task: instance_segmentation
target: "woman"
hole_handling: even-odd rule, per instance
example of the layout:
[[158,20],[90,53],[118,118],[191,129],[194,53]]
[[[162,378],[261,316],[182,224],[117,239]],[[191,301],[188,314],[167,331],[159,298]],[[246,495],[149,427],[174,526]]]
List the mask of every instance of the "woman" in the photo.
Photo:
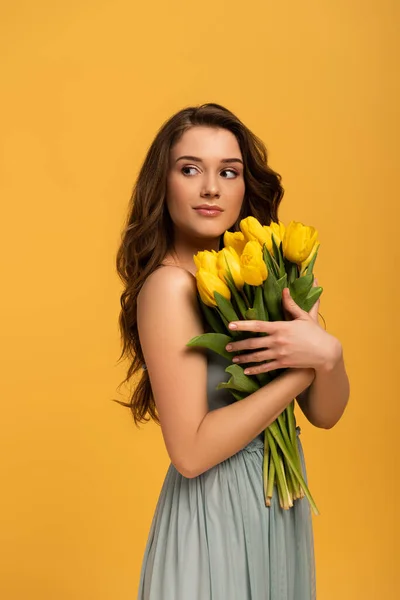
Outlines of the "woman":
[[[315,572],[312,524],[308,499],[296,500],[291,510],[282,510],[275,492],[270,508],[265,506],[262,484],[263,430],[296,398],[307,419],[317,427],[330,428],[340,419],[348,399],[348,385],[340,342],[320,327],[317,321],[317,305],[308,313],[300,309],[285,291],[282,300],[288,320],[274,323],[275,333],[257,339],[264,345],[240,360],[261,363],[251,373],[286,367],[286,372],[240,402],[235,402],[226,390],[215,390],[217,384],[230,378],[225,371],[228,362],[212,353],[186,348],[187,341],[204,332],[205,325],[199,312],[193,255],[200,250],[219,250],[225,230],[237,231],[240,220],[251,215],[267,225],[278,220],[278,207],[284,192],[278,175],[267,165],[267,152],[262,142],[232,113],[216,103],[180,110],[162,126],[149,149],[132,194],[131,206],[117,259],[118,271],[126,285],[121,300],[120,324],[124,342],[123,355],[129,351],[132,360],[126,381],[141,368],[141,378],[129,403],[136,423],[153,419],[159,423],[171,462],[162,488],[150,530],[141,571],[138,600],[309,600],[315,598]],[[237,329],[257,331],[266,325],[256,321],[236,322]],[[231,353],[252,348],[250,340],[235,343]],[[305,465],[300,441],[297,437],[304,473]]]

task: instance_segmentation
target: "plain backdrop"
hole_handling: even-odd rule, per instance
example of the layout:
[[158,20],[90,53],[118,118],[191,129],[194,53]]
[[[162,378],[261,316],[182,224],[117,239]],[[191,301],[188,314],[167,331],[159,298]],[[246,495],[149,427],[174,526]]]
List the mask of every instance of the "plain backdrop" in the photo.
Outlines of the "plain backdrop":
[[110,399],[128,400],[128,389],[116,391],[129,365],[117,362],[121,349],[118,327],[120,283],[115,270],[115,256],[134,180],[149,146],[162,122],[182,107],[211,101],[221,103],[238,115],[268,146],[270,165],[282,175],[285,193],[280,212],[281,221],[297,220],[318,228],[321,244],[315,271],[323,291],[320,308],[329,332],[341,340],[351,385],[351,398],[343,419],[330,431],[315,429],[297,412],[307,464],[310,488],[322,514],[314,518],[318,597],[322,600],[394,600],[399,596],[395,579],[399,568],[398,465],[399,396],[398,392],[399,286],[399,188],[398,184],[400,5],[396,0],[268,1],[137,2],[124,0],[72,0],[61,2],[16,0],[0,6],[1,98],[0,124],[1,276],[0,555],[0,596],[6,600],[123,600],[136,598],[142,557],[156,502],[169,461],[159,427],[151,423],[136,429],[129,411]]

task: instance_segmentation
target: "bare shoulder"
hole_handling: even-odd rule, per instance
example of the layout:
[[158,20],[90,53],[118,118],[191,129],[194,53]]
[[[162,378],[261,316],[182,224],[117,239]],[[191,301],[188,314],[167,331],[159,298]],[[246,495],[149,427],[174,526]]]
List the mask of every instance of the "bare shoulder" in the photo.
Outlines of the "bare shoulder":
[[184,269],[176,266],[169,265],[160,267],[153,271],[146,280],[141,289],[138,298],[139,303],[139,298],[143,300],[154,294],[165,294],[169,295],[184,294],[196,295],[197,292],[196,281],[193,275]]
[[143,331],[146,324],[162,326],[166,330],[173,325],[181,324],[185,321],[195,322],[195,328],[198,329],[201,321],[199,307],[197,300],[197,287],[195,277],[185,269],[173,266],[162,266],[149,275],[138,294],[137,307],[138,327]]

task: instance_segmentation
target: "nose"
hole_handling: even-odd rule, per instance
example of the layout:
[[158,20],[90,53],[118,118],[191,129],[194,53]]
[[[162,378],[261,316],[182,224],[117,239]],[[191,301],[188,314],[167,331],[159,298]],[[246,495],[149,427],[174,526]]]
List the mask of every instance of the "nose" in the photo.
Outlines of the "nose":
[[216,178],[211,176],[204,181],[201,193],[201,196],[210,198],[211,197],[219,197],[220,193],[218,183]]

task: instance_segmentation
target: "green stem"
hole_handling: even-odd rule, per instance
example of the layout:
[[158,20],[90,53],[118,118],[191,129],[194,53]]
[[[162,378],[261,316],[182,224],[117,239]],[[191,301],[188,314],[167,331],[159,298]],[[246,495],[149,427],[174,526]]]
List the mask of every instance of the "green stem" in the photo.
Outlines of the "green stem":
[[282,499],[282,508],[287,509],[289,508],[289,500],[287,490],[287,486],[283,469],[282,470],[282,465],[277,449],[274,437],[269,428],[268,429],[268,440],[275,466],[278,485],[280,488]]
[[279,457],[283,472],[284,473],[285,491],[288,497],[288,503],[289,507],[293,507],[293,491],[290,484],[290,481],[287,468],[285,470],[285,463],[282,456],[280,455]]
[[273,493],[273,489],[275,481],[276,471],[274,462],[271,455],[269,466],[268,477],[268,482],[267,491],[266,495],[267,499],[272,498]]
[[[282,452],[288,461],[293,471],[300,483],[303,489],[305,494],[309,501],[313,511],[317,515],[319,515],[319,512],[306,483],[302,475],[299,471],[294,461],[283,440],[282,436],[276,423],[274,421],[269,427],[271,435],[279,446]],[[271,442],[269,436],[269,442]]]
[[300,485],[289,463],[286,460],[286,470],[288,475],[288,479],[291,483],[292,492],[294,501],[300,497]]
[[295,401],[293,400],[291,404],[287,407],[285,411],[288,424],[289,436],[291,441],[292,451],[293,458],[295,459],[298,470],[301,470],[301,463],[300,458],[297,441],[296,426],[294,411]]
[[251,308],[250,307],[249,299],[248,299],[246,294],[243,289],[242,291],[241,289],[240,294],[244,300],[244,301],[246,305],[247,309]]
[[287,446],[287,447],[291,452],[293,455],[292,448],[292,442],[289,436],[284,418],[284,416],[282,412],[277,418],[283,438]]
[[267,492],[269,477],[268,470],[269,466],[270,454],[270,448],[267,436],[264,430],[264,444],[263,467],[263,480],[264,492],[265,502],[267,499]]
[[296,437],[296,424],[295,420],[294,411],[295,402],[293,399],[286,409],[286,414],[288,425],[290,439],[293,446],[295,445]]

